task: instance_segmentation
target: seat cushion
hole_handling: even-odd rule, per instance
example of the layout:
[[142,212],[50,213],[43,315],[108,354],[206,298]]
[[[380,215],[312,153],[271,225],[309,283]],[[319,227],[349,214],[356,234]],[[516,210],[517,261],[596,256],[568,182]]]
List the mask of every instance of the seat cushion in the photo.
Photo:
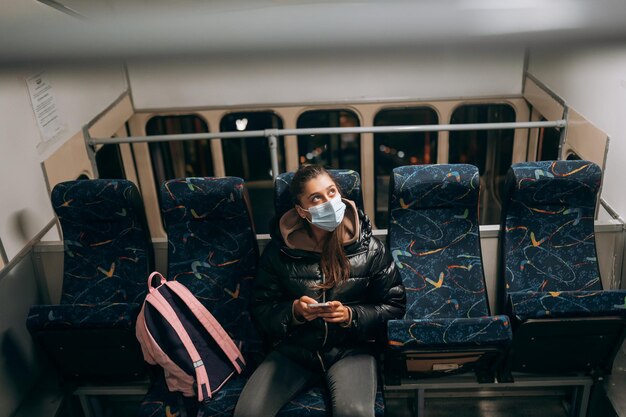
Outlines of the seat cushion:
[[389,320],[388,325],[388,334],[389,346],[393,349],[402,350],[437,347],[451,347],[485,345],[506,345],[510,343],[512,336],[509,318],[503,315],[497,316],[473,318],[440,319]]
[[489,315],[480,248],[480,236],[478,218],[478,204],[479,188],[478,169],[472,165],[453,164],[449,165],[425,165],[394,168],[390,186],[391,194],[389,205],[389,241],[390,251],[406,289],[407,302],[406,319],[480,317]]
[[73,305],[39,305],[33,306],[30,310],[27,322],[27,326],[30,331],[49,329],[99,328],[114,329],[134,329],[134,323],[142,305],[135,303],[117,303],[115,304],[107,304],[85,305],[81,304]]
[[[196,415],[196,411],[198,407],[197,417],[223,417],[232,415],[240,394],[247,380],[244,376],[237,376],[231,380],[208,401],[199,406],[193,398],[185,398],[180,393],[168,391],[163,379],[157,380],[152,386],[141,404],[138,417],[168,417],[175,416],[180,417]],[[330,416],[331,403],[327,390],[320,387],[316,387],[299,395],[283,407],[276,416],[280,417],[321,417]],[[380,417],[384,416],[384,404],[381,389],[377,393],[375,407],[375,416]]]
[[555,318],[594,317],[617,315],[626,317],[626,290],[608,290],[606,291],[574,291],[552,292],[517,292],[509,294],[508,308],[512,316],[521,322],[526,320],[551,317]]
[[[594,291],[602,289],[596,251],[594,228],[594,217],[597,195],[601,181],[601,169],[590,161],[573,161],[542,161],[513,164],[507,175],[506,193],[503,202],[503,226],[500,240],[501,250],[501,276],[506,279],[506,292],[579,291]],[[506,302],[501,298],[500,303]]]
[[96,180],[68,181],[55,185],[51,195],[51,202],[62,227],[64,246],[64,268],[61,304],[142,303],[147,291],[146,279],[153,266],[153,250],[142,201],[136,186],[129,180]]
[[243,343],[243,351],[246,356],[261,351],[261,342],[249,314],[249,306],[253,282],[256,273],[258,254],[256,239],[249,215],[243,179],[234,177],[219,178],[188,178],[166,181],[161,188],[161,209],[168,238],[168,279],[177,281],[186,286],[220,323],[232,338]]

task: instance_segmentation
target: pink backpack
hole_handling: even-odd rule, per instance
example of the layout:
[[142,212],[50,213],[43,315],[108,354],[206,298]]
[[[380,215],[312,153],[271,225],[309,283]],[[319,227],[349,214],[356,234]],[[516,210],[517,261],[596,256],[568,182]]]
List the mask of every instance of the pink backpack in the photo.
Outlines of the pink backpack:
[[[136,335],[141,345],[144,358],[150,364],[158,364],[164,369],[166,382],[170,391],[179,391],[186,396],[195,396],[194,384],[197,388],[198,401],[202,401],[221,388],[235,372],[241,373],[245,365],[241,352],[230,337],[214,317],[193,295],[185,286],[175,281],[167,281],[159,272],[153,272],[148,279],[149,291],[138,317],[136,327]],[[159,277],[160,281],[157,287],[152,286],[153,277]]]

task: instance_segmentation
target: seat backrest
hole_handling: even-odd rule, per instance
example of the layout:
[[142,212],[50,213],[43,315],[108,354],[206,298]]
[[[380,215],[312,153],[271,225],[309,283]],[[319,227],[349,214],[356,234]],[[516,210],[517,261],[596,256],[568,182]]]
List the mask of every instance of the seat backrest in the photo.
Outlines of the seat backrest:
[[596,254],[594,230],[594,217],[597,195],[601,181],[601,170],[595,163],[573,159],[572,161],[544,161],[513,164],[507,175],[506,191],[503,201],[502,224],[500,241],[501,277],[506,277],[505,292],[597,290],[602,289]]
[[217,178],[185,178],[166,181],[161,188],[161,211],[168,238],[168,279],[178,281],[185,285],[216,318],[233,339],[251,344],[258,343],[258,336],[250,320],[249,308],[253,279],[256,275],[258,259],[258,248],[247,203],[243,179],[235,177]]
[[430,165],[406,166],[394,168],[390,186],[388,244],[393,258],[401,275],[407,294],[406,319],[423,318],[442,318],[477,317],[489,315],[489,311],[481,255],[478,216],[479,172],[475,166],[462,164]]
[[[355,202],[357,208],[363,210],[363,201],[362,197],[360,176],[358,172],[352,170],[342,169],[328,169],[329,173],[332,175],[340,189],[342,196]],[[286,172],[278,175],[274,185],[274,200],[276,219],[280,219],[283,214],[294,207],[292,196],[289,190],[289,186],[294,176],[294,172]]]
[[146,294],[145,280],[153,268],[153,249],[147,225],[143,203],[137,188],[132,182],[125,180],[94,179],[69,181],[57,184],[51,194],[51,201],[62,228],[65,251],[64,256],[64,268],[61,304],[141,303]]

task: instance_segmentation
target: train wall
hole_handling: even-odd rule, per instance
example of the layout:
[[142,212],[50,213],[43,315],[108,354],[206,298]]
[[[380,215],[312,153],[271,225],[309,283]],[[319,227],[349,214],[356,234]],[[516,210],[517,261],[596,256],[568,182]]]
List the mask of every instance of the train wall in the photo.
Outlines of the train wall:
[[[107,108],[127,89],[122,65],[108,64],[96,67],[62,68],[23,68],[0,72],[0,150],[0,196],[0,237],[10,261],[54,216],[50,203],[44,175],[40,164],[60,146],[82,130],[82,126]],[[58,116],[63,122],[64,128],[56,137],[48,141],[44,141],[37,125],[27,85],[26,79],[43,70],[52,88],[52,93],[55,98]]]
[[608,156],[606,163],[602,196],[622,217],[626,218],[626,199],[624,195],[623,180],[626,176],[626,166],[623,162],[626,149],[626,45],[610,45],[603,46],[572,46],[556,49],[534,49],[529,52],[528,71],[564,100],[568,105],[609,135],[610,139]]
[[[122,65],[100,63],[96,66],[80,66],[75,62],[71,67],[21,66],[13,68],[0,67],[0,179],[0,239],[11,264],[0,271],[0,292],[2,296],[0,312],[0,416],[12,415],[38,379],[42,364],[25,327],[27,313],[30,306],[41,301],[42,294],[30,252],[17,256],[28,244],[54,217],[41,163],[64,143],[81,131],[83,125],[110,106],[128,88]],[[42,71],[51,86],[59,118],[63,121],[63,129],[52,139],[44,142],[36,121],[26,80]],[[35,1],[5,0],[2,8],[16,17],[38,15],[43,19],[62,20],[71,18]],[[54,227],[46,238],[53,240],[60,239]]]
[[436,50],[427,48],[390,50],[375,49],[342,54],[334,53],[257,54],[251,57],[222,57],[213,60],[185,59],[175,58],[161,61],[129,62],[128,70],[134,105],[137,110],[172,108],[197,108],[239,106],[260,104],[331,103],[386,100],[416,100],[492,96],[508,96],[521,94],[525,51],[521,48],[500,49],[495,53],[481,49],[445,47]]
[[[4,270],[0,277],[1,292],[6,299],[0,312],[0,364],[0,416],[10,416],[37,379],[39,368],[37,355],[25,326],[28,309],[31,305],[41,302],[36,283],[36,274],[28,257],[19,261],[14,258],[54,217],[41,163],[61,145],[81,131],[83,124],[92,119],[114,102],[127,88],[122,65],[104,65],[97,68],[24,68],[0,71],[0,173],[0,237],[9,261],[14,260],[19,263],[8,272]],[[36,74],[43,69],[53,91],[59,116],[63,121],[64,128],[54,139],[43,141],[36,121],[27,86],[26,79]],[[46,239],[59,240],[56,228],[52,228]],[[16,366],[22,367],[21,371],[17,372]]]

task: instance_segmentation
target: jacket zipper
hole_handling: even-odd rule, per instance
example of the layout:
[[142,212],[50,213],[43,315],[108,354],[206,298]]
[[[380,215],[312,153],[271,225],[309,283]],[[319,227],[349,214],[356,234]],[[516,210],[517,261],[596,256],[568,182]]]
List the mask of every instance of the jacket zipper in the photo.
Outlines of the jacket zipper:
[[[324,325],[324,338],[322,344],[322,348],[323,348],[327,340],[328,330],[328,326],[326,321],[323,321]],[[324,365],[323,360],[321,356],[319,351],[316,351],[316,354],[319,360],[323,372],[326,372],[326,369]],[[325,276],[321,268],[321,263],[320,266],[320,271],[322,279],[322,285],[326,284],[325,283]],[[322,302],[326,302],[326,293],[325,289],[323,290],[322,291]]]
[[[322,347],[324,347],[326,343],[328,334],[328,324],[326,321],[322,321],[324,322],[324,337],[322,345]],[[322,303],[326,302],[325,294],[326,290],[323,290],[322,295]],[[326,284],[325,283],[325,277],[323,272],[321,272],[322,278],[322,285]],[[320,266],[320,271],[321,269],[321,264]]]
[[323,372],[326,372],[326,368],[325,367],[321,356],[319,352],[320,351],[316,351],[317,356],[321,365]]

